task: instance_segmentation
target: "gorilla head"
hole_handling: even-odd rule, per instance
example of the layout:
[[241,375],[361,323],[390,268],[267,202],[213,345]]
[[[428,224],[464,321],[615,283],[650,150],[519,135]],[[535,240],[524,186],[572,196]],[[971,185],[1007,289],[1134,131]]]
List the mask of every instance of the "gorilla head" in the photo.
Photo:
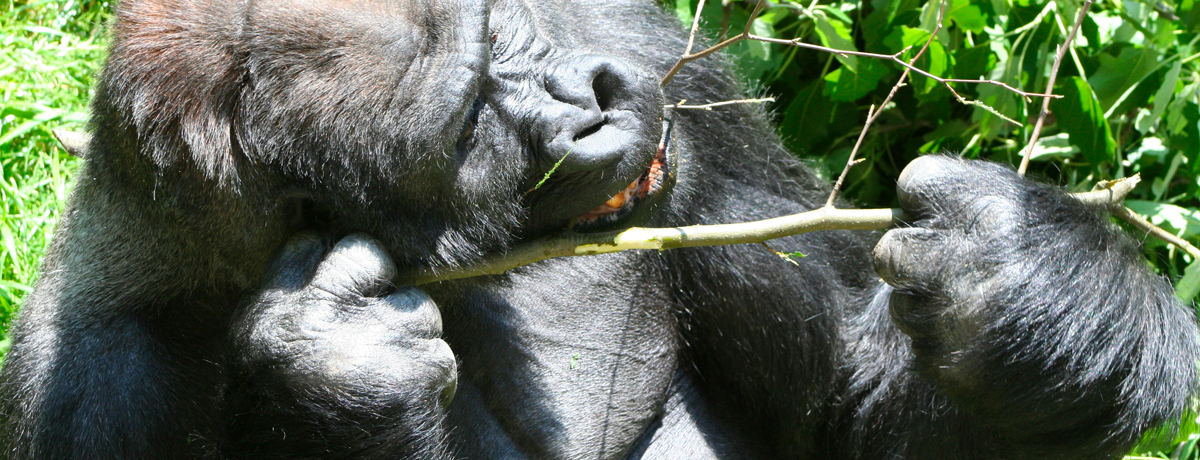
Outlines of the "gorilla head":
[[[161,170],[192,168],[235,194],[276,197],[270,208],[302,197],[308,217],[343,232],[362,231],[381,237],[401,265],[453,264],[505,245],[513,238],[564,229],[578,218],[582,229],[627,220],[634,207],[644,208],[665,180],[662,162],[654,162],[661,131],[661,93],[647,63],[603,53],[626,40],[618,30],[598,38],[589,19],[546,8],[535,15],[520,1],[487,6],[484,0],[305,2],[265,0],[250,2],[127,2],[117,22],[116,42],[97,104],[101,119],[116,118],[129,127]],[[555,23],[548,34],[539,22]]]

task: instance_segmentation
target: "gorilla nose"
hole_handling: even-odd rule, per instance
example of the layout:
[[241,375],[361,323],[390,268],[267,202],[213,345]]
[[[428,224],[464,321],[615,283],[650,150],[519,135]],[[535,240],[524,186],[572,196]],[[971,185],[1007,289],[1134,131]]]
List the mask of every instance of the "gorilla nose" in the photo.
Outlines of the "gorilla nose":
[[641,144],[648,131],[644,121],[645,99],[651,99],[652,81],[618,60],[599,55],[583,55],[560,61],[545,74],[544,87],[552,100],[540,113],[542,132],[542,147],[546,162],[553,164],[560,162],[558,170],[562,172],[578,172],[602,168],[619,160]]

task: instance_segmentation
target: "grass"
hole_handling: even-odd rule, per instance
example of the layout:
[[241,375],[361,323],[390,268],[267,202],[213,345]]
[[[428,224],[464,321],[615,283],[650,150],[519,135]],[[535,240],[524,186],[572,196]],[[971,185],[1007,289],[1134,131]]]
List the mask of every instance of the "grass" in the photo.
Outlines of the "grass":
[[[103,61],[106,44],[101,27],[108,17],[110,9],[104,2],[69,0],[65,1],[7,2],[0,5],[0,242],[0,338],[6,330],[18,307],[36,280],[41,258],[53,234],[53,229],[69,190],[69,178],[79,162],[59,147],[51,134],[52,129],[84,130],[87,118],[86,109],[93,81]],[[0,355],[7,348],[8,340],[0,340]]]

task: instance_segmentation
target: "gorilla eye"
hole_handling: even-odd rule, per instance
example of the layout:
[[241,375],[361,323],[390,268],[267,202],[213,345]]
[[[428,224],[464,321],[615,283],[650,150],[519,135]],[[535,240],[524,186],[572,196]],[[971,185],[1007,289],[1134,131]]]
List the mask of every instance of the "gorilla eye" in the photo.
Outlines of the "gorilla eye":
[[478,122],[478,119],[484,105],[483,97],[480,97],[475,100],[468,112],[463,129],[463,133],[461,137],[465,139],[471,137],[474,133],[475,128]]

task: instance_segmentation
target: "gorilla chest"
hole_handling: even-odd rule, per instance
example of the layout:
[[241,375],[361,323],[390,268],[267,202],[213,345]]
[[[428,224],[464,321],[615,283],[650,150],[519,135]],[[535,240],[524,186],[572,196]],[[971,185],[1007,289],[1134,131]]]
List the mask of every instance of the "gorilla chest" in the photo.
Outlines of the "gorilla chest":
[[[639,255],[615,254],[603,256],[554,260],[521,269],[487,284],[467,288],[439,299],[445,319],[445,337],[459,358],[464,393],[454,406],[471,405],[470,411],[487,411],[493,424],[491,437],[509,438],[523,452],[538,457],[587,458],[619,458],[659,414],[676,367],[678,339],[666,292]],[[485,436],[479,427],[459,427],[456,436]],[[478,439],[472,444],[483,445],[498,439]],[[479,417],[470,417],[475,425]]]

